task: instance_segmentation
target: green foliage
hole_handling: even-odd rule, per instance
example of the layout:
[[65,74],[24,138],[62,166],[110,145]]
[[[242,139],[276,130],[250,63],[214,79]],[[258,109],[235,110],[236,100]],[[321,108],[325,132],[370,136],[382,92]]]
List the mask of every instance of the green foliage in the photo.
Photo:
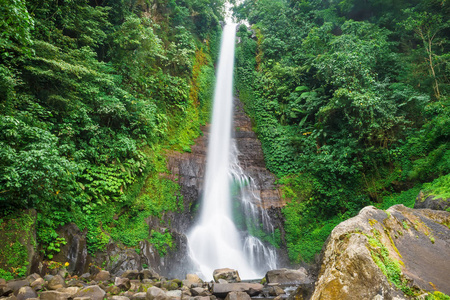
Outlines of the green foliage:
[[448,132],[450,116],[448,112],[448,71],[446,67],[449,47],[447,15],[449,8],[448,3],[438,4],[432,1],[362,1],[347,0],[338,2],[245,0],[233,10],[237,16],[252,23],[252,32],[242,25],[237,32],[242,41],[236,48],[236,87],[248,113],[254,121],[255,129],[261,142],[267,167],[279,177],[288,203],[284,209],[286,238],[291,259],[295,261],[312,260],[335,225],[354,215],[365,205],[372,204],[385,209],[394,204],[402,203],[411,207],[423,183],[449,174]]
[[167,173],[161,147],[189,151],[192,142],[200,133],[199,126],[208,119],[214,80],[213,52],[217,50],[223,1],[161,1],[153,3],[114,0],[98,3],[81,0],[68,1],[2,0],[0,7],[0,149],[0,207],[2,216],[23,208],[34,208],[38,210],[37,237],[41,249],[48,259],[57,253],[64,242],[56,230],[67,222],[74,222],[83,230],[87,230],[87,245],[90,253],[103,250],[112,237],[128,246],[136,246],[139,241],[149,237],[149,229],[144,219],[151,215],[162,216],[167,210],[178,211],[183,207],[178,185],[161,174]]
[[173,247],[172,239],[172,235],[169,233],[171,232],[166,231],[162,233],[161,232],[152,230],[151,233],[150,242],[155,248],[158,252],[161,257],[167,254],[168,249]]
[[433,182],[424,184],[423,187],[425,194],[430,194],[434,196],[436,198],[444,198],[442,199],[450,198],[450,174],[443,176],[436,179]]
[[444,294],[438,291],[436,291],[432,293],[427,295],[426,298],[426,300],[450,300],[450,296]]

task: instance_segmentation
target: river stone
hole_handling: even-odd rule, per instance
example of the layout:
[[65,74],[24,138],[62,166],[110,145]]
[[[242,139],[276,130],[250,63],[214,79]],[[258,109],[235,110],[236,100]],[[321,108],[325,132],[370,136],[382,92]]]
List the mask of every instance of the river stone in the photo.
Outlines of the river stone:
[[[399,261],[401,279],[407,281],[415,289],[421,289],[420,293],[437,290],[446,294],[450,294],[450,286],[448,282],[450,275],[450,230],[447,226],[450,222],[450,212],[421,209],[411,209],[401,205],[396,205],[385,211],[379,210],[372,206],[363,208],[357,216],[341,223],[334,228],[323,249],[321,267],[311,300],[324,299],[372,299],[378,295],[386,299],[405,296],[391,284],[375,262],[372,256],[377,257],[383,253],[386,259]],[[382,253],[379,245],[380,245],[385,249]]]
[[167,297],[169,297],[171,299],[181,299],[182,294],[181,290],[172,290],[174,291],[169,291],[166,293]]
[[222,268],[224,269],[218,269],[214,270],[213,275],[214,280],[215,282],[219,282],[219,279],[223,279],[230,283],[239,282],[241,281],[238,271],[236,270],[231,269],[227,268]]
[[48,289],[52,290],[56,290],[60,288],[62,288],[66,286],[65,282],[62,276],[58,275],[54,275],[48,282],[47,285]]
[[117,295],[121,293],[122,292],[121,288],[120,288],[117,286],[110,286],[105,289],[105,292],[113,295]]
[[54,277],[54,275],[48,274],[46,274],[43,278],[44,280],[48,282],[49,281]]
[[66,300],[73,295],[71,293],[63,292],[56,290],[51,290],[49,291],[44,291],[40,293],[40,299],[43,300]]
[[210,294],[210,292],[206,289],[199,287],[194,288],[190,289],[190,291],[193,297],[194,296],[209,296]]
[[130,298],[123,296],[113,296],[108,299],[112,300],[130,300]]
[[145,300],[146,298],[146,292],[139,292],[137,293],[136,293],[129,299],[134,300]]
[[213,294],[217,296],[222,298],[226,296],[228,293],[233,292],[245,292],[251,296],[257,295],[261,293],[263,289],[263,285],[262,285],[258,283],[234,283],[222,284],[214,283],[211,290]]
[[94,280],[97,282],[105,282],[110,280],[111,276],[109,271],[101,270],[99,270],[101,271],[94,276]]
[[286,293],[281,287],[277,286],[271,286],[267,289],[269,289],[268,292],[270,296],[278,296]]
[[45,282],[43,278],[39,278],[37,279],[30,284],[30,285],[33,289],[37,291],[38,290],[42,290],[45,284]]
[[140,275],[140,272],[137,270],[128,270],[123,273],[122,273],[121,277],[123,278],[134,279],[138,279]]
[[13,289],[9,287],[6,285],[0,285],[0,297],[6,297],[13,293]]
[[186,276],[186,280],[190,282],[197,283],[202,283],[202,281],[199,277],[198,275],[194,274],[187,274]]
[[129,290],[131,287],[130,279],[127,278],[117,277],[115,279],[115,285],[121,289],[122,290]]
[[92,300],[102,300],[104,297],[106,293],[106,292],[96,285],[92,285],[84,288],[77,292],[74,296],[74,298],[79,297],[90,297],[91,299]]
[[25,286],[20,288],[17,294],[17,300],[23,300],[31,298],[35,298],[38,296],[35,290],[29,286]]
[[273,283],[277,283],[285,285],[294,285],[299,284],[305,281],[306,280],[308,280],[308,276],[306,270],[303,268],[296,270],[289,269],[283,268],[285,269],[271,270],[267,272],[265,277],[268,284]]
[[166,294],[162,289],[155,287],[150,287],[147,291],[146,296],[146,300],[167,300],[169,299]]
[[28,286],[29,284],[27,280],[14,280],[7,282],[6,286],[12,290],[15,296],[18,292],[20,288],[25,287],[23,286]]
[[42,278],[39,274],[35,273],[32,274],[26,277],[26,279],[29,283],[30,284],[31,284],[38,279],[41,279]]
[[226,296],[225,300],[249,300],[252,298],[245,292],[231,292]]
[[141,271],[139,275],[141,278],[142,279],[153,279],[160,280],[161,278],[161,277],[155,270],[151,269],[145,269]]

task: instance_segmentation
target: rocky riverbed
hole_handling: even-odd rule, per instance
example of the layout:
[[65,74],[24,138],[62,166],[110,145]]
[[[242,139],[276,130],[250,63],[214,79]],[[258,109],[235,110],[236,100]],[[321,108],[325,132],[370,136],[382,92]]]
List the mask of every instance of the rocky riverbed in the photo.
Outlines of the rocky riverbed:
[[179,300],[183,299],[196,300],[222,299],[235,300],[245,300],[254,297],[262,298],[279,299],[288,297],[283,287],[308,282],[312,282],[305,269],[291,270],[286,269],[269,271],[263,280],[264,284],[256,282],[241,282],[238,271],[229,269],[221,269],[214,272],[214,281],[204,283],[196,274],[188,274],[185,279],[168,279],[161,276],[151,269],[137,270],[129,270],[118,276],[112,276],[109,271],[101,270],[94,274],[86,273],[78,277],[69,275],[65,268],[53,270],[55,275],[48,274],[43,277],[36,273],[30,275],[24,279],[7,281],[0,279],[0,299],[11,300],[39,299],[44,300],[64,300],[68,299],[79,300],[100,300],[104,299],[119,300]]

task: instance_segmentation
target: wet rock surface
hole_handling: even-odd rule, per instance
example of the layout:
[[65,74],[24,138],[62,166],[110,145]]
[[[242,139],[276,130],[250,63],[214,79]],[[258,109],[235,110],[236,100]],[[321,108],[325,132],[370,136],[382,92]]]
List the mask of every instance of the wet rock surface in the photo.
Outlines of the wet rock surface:
[[[450,277],[450,230],[448,226],[450,222],[450,212],[427,210],[414,210],[397,204],[386,211],[379,210],[373,207],[366,207],[355,217],[341,223],[333,230],[326,243],[322,252],[321,267],[315,287],[314,293],[311,299],[378,299],[407,298],[402,291],[412,291],[417,294],[423,294],[437,290],[449,294],[450,288],[448,281]],[[397,284],[393,284],[393,278],[388,278],[373,260],[377,260],[379,265],[397,265],[400,271],[397,273],[400,279]]]

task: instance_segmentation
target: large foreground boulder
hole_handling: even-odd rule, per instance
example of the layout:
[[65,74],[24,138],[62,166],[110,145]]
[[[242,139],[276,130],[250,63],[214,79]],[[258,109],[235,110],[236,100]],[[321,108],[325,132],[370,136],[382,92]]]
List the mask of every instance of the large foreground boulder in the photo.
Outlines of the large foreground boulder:
[[396,297],[400,299],[406,298],[405,294],[418,296],[436,290],[450,295],[450,285],[448,280],[450,276],[450,216],[449,212],[424,209],[414,210],[401,205],[396,205],[385,211],[377,209],[371,206],[364,208],[357,216],[339,224],[332,232],[325,245],[322,254],[321,267],[316,284],[314,293],[311,299],[392,299]]

